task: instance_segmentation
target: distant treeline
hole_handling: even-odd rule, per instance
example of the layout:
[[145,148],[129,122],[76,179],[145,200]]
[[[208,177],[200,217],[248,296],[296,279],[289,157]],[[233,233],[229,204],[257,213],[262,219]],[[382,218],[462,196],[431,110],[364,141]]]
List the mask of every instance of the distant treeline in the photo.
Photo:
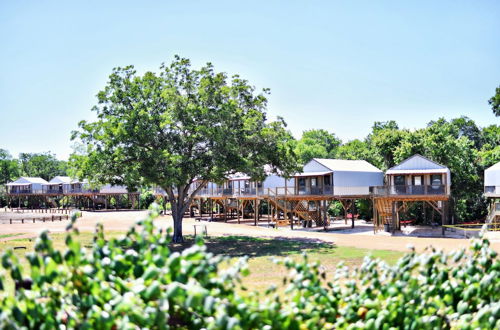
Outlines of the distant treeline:
[[54,177],[60,175],[64,176],[68,174],[68,162],[59,160],[51,152],[39,153],[21,153],[17,159],[12,157],[12,156],[6,149],[0,149],[0,185],[4,185],[4,184],[17,179],[21,176],[34,177],[40,177],[48,181]]

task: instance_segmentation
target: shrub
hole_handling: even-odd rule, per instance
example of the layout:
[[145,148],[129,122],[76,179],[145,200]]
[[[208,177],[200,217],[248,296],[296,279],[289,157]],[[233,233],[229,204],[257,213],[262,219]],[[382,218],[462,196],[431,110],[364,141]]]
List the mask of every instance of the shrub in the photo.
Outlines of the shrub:
[[219,266],[223,258],[207,252],[201,241],[181,253],[169,251],[169,236],[154,229],[153,219],[158,213],[157,208],[150,212],[149,217],[130,229],[125,237],[106,240],[102,226],[97,226],[93,247],[89,250],[84,250],[76,239],[78,232],[71,224],[68,229],[65,252],[54,249],[46,231],[37,240],[34,252],[26,256],[30,266],[29,277],[23,277],[23,270],[19,261],[10,250],[1,257],[2,266],[16,283],[16,292],[4,292],[0,280],[0,328],[86,328],[107,329],[128,328],[245,329],[249,328],[276,329],[328,328],[381,329],[396,327],[412,329],[429,328],[498,328],[500,324],[499,260],[486,239],[472,241],[469,251],[463,250],[448,254],[431,249],[424,254],[408,253],[394,267],[367,257],[360,269],[349,272],[347,267],[339,265],[332,280],[328,281],[324,270],[318,263],[310,263],[306,256],[298,262],[287,259],[275,261],[289,269],[289,274],[284,280],[285,292],[273,287],[264,292],[240,295],[241,277],[248,273],[245,259],[241,259],[231,267],[223,269]]

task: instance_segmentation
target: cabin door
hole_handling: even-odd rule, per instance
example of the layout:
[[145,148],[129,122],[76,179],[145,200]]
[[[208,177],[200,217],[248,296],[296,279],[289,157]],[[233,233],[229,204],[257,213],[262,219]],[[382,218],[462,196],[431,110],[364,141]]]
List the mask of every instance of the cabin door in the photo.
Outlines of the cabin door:
[[317,194],[318,188],[318,181],[316,177],[311,177],[310,180],[311,187],[311,191],[310,194]]
[[394,176],[394,184],[396,191],[397,194],[405,194],[406,192],[406,187],[405,176],[403,175],[396,175],[398,176]]
[[423,176],[419,175],[412,177],[412,194],[420,195],[424,194],[423,180]]
[[300,177],[298,180],[298,193],[301,194],[305,194],[306,186],[306,181],[304,177]]

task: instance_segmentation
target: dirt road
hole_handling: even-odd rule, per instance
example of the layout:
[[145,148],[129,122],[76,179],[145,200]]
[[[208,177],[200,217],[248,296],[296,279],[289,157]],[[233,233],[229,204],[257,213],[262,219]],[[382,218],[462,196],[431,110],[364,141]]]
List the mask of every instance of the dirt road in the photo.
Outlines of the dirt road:
[[[209,236],[234,235],[240,235],[262,237],[281,237],[303,239],[319,240],[333,243],[340,246],[350,246],[359,248],[407,251],[410,244],[420,251],[429,246],[431,246],[448,251],[468,246],[468,240],[464,239],[411,237],[350,234],[302,231],[285,228],[277,229],[240,224],[233,224],[221,222],[198,222],[188,217],[183,224],[183,230],[185,234],[194,234],[193,224],[206,224]],[[112,211],[108,212],[83,212],[83,216],[77,221],[77,227],[82,231],[94,231],[96,224],[102,222],[106,231],[125,232],[133,223],[146,215],[148,211],[125,211],[119,212]],[[0,236],[23,233],[21,235],[5,237],[0,240],[6,240],[37,236],[39,232],[46,229],[53,233],[64,232],[69,221],[48,222],[4,224],[0,224]],[[172,226],[172,220],[170,216],[162,216],[155,220],[156,227],[165,228]],[[500,253],[500,241],[494,240],[491,246]]]

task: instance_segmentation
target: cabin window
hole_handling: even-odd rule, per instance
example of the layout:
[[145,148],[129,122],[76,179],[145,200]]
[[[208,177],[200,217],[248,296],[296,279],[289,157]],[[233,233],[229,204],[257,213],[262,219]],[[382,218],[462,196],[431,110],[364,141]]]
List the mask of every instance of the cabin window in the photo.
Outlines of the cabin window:
[[413,185],[418,186],[422,185],[422,176],[413,176]]
[[394,177],[394,185],[403,186],[405,185],[405,176],[401,175],[398,175]]
[[262,182],[257,182],[257,187],[260,188],[262,187]]
[[227,188],[231,189],[232,187],[232,182],[230,181],[228,181],[227,186]]
[[247,180],[245,180],[244,183],[245,188],[249,188],[250,186],[250,182]]
[[330,186],[331,184],[330,180],[330,176],[328,175],[329,176],[324,176],[324,185],[326,186]]
[[434,185],[442,185],[442,176],[439,174],[434,174],[432,175],[431,176],[431,184]]
[[300,179],[299,177],[298,184],[298,185],[302,187],[305,186],[305,178],[301,177]]
[[313,177],[315,178],[311,178],[311,186],[313,187],[317,186],[317,178]]

